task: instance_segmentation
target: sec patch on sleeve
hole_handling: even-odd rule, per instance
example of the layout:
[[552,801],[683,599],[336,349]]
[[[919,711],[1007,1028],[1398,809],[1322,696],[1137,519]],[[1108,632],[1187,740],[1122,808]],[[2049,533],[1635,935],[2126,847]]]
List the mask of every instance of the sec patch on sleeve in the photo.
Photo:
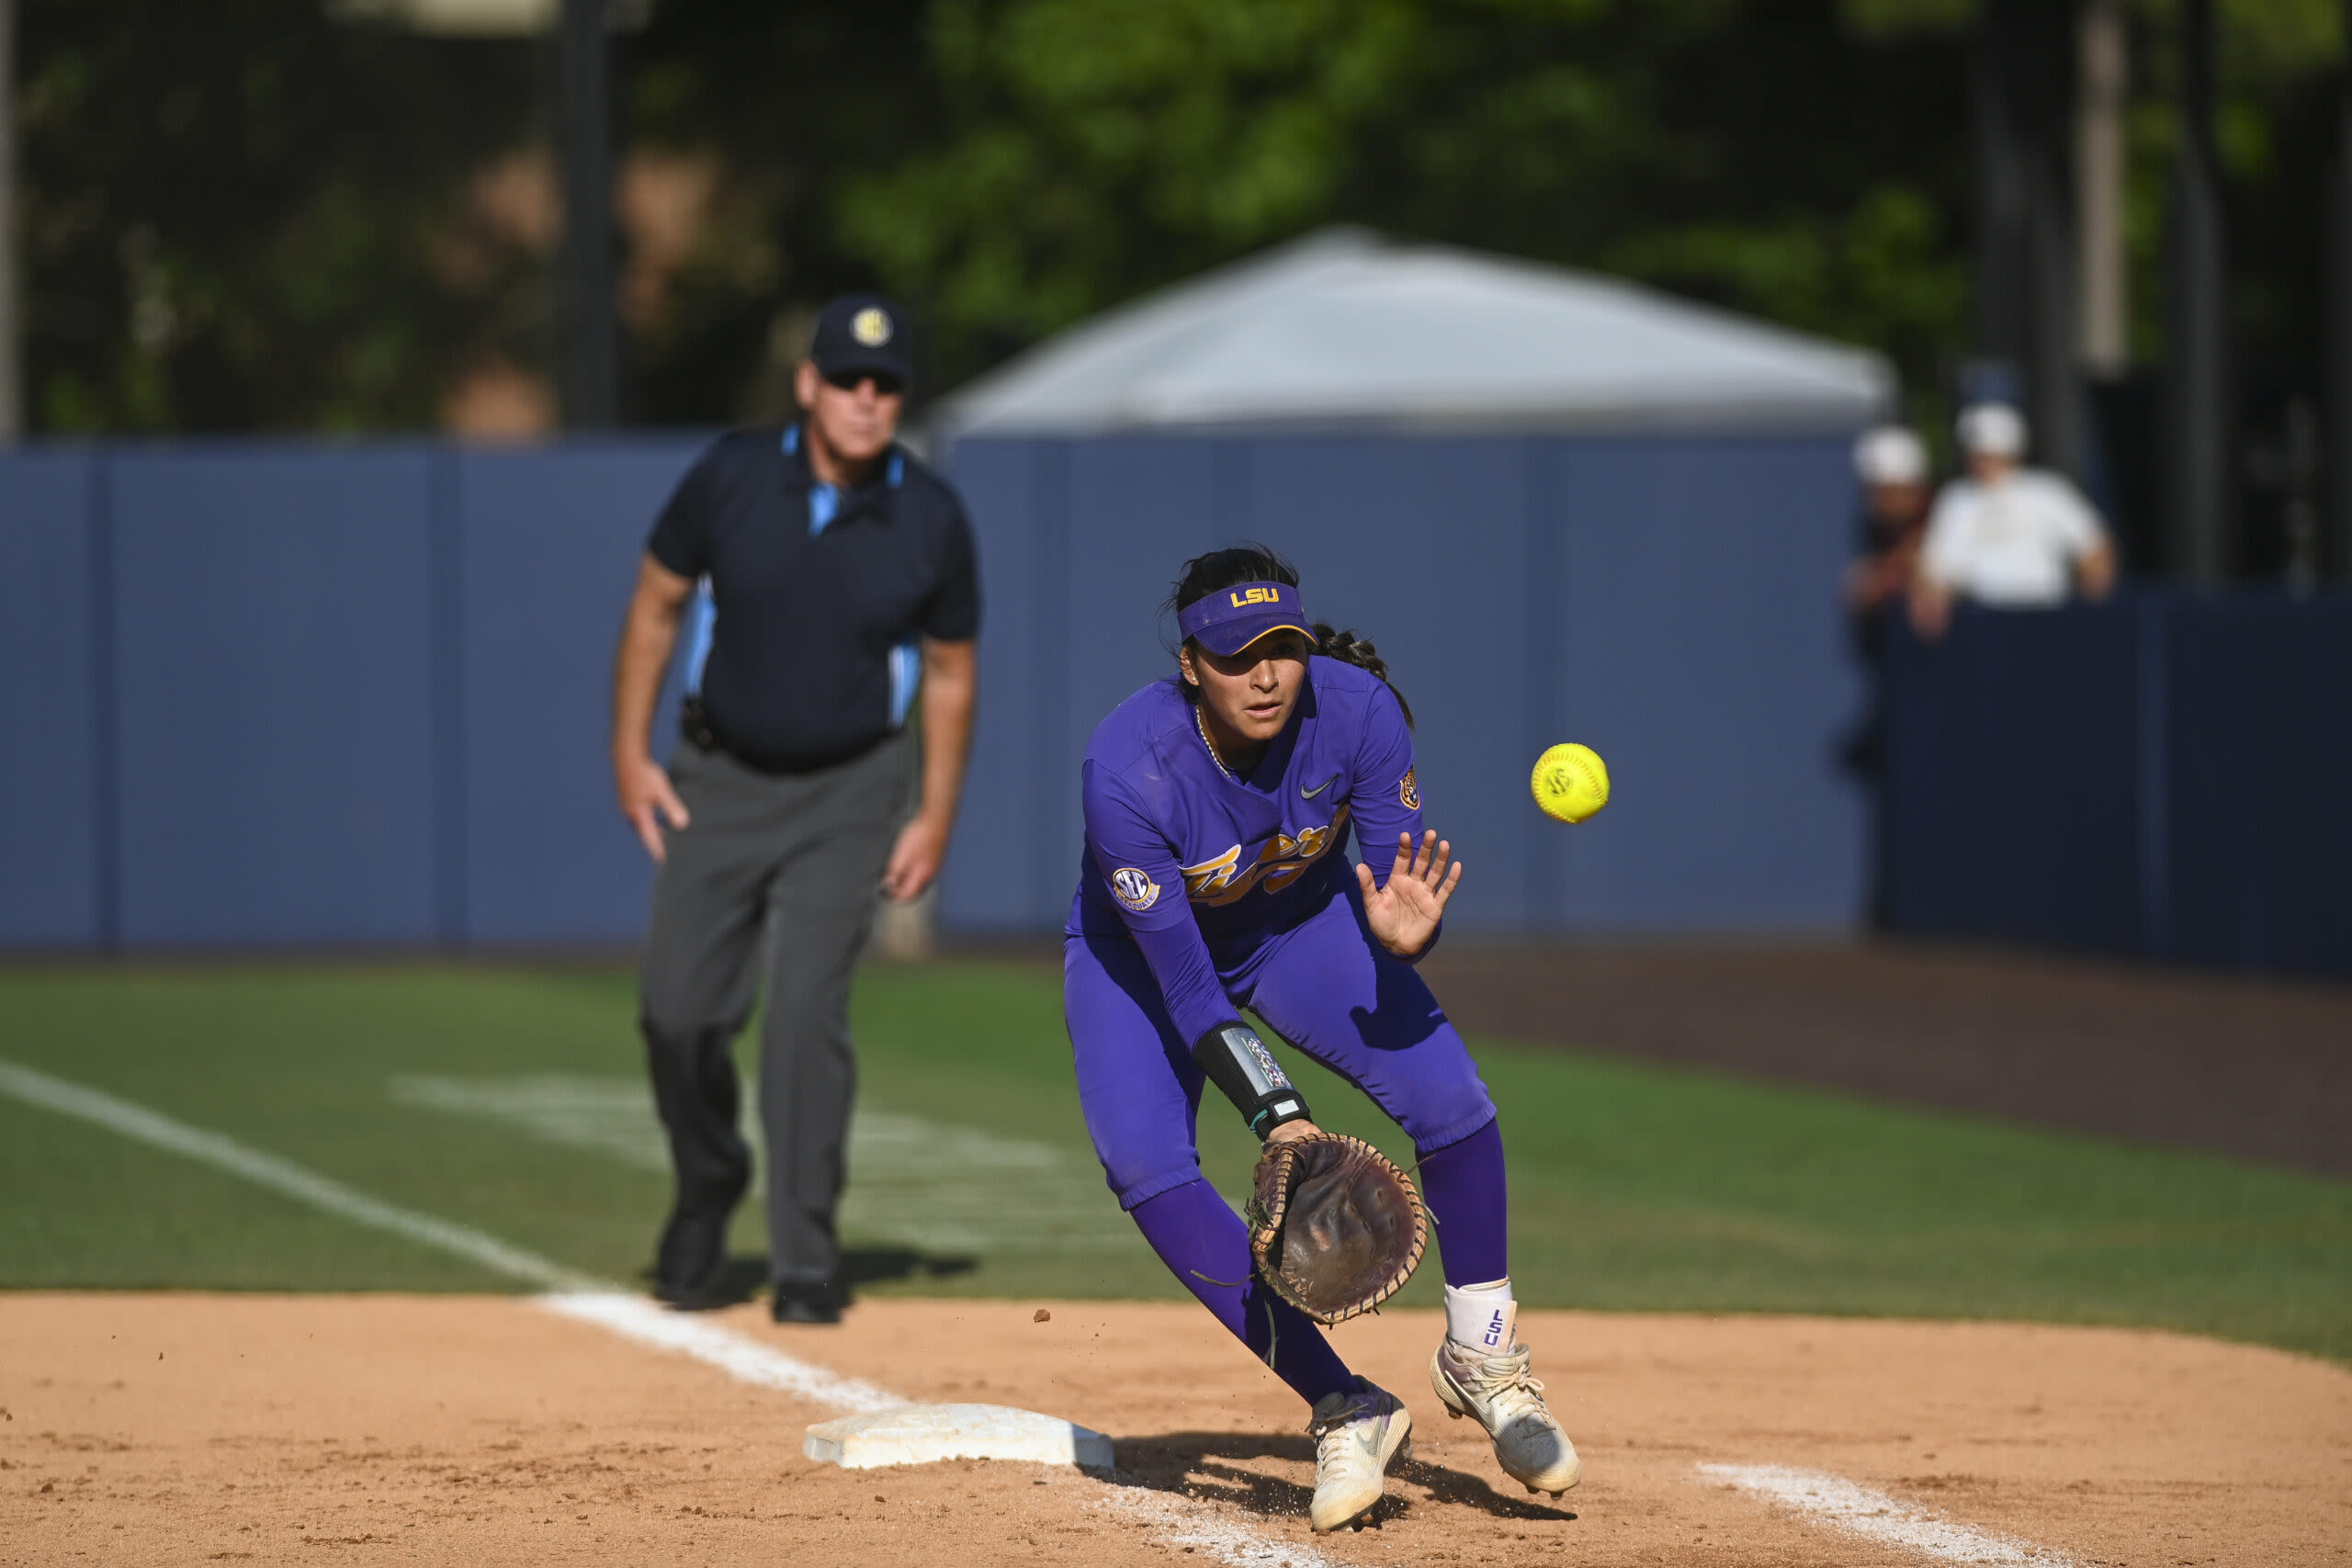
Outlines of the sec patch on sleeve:
[[1124,867],[1114,872],[1110,878],[1111,886],[1118,901],[1130,911],[1139,913],[1148,910],[1156,902],[1161,889],[1144,871],[1132,867]]
[[1397,789],[1401,805],[1410,810],[1419,810],[1422,807],[1417,784],[1417,767],[1408,770],[1398,782]]

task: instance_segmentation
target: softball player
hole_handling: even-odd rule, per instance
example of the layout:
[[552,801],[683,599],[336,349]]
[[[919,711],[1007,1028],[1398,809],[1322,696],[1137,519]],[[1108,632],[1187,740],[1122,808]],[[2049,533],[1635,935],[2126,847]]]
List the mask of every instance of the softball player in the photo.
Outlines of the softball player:
[[[1464,1043],[1410,964],[1430,950],[1462,870],[1433,832],[1423,832],[1408,710],[1371,646],[1304,617],[1295,570],[1272,550],[1243,546],[1189,561],[1173,597],[1183,638],[1176,677],[1143,687],[1096,727],[1082,766],[1086,852],[1066,936],[1065,1004],[1082,1107],[1110,1187],[1175,1277],[1309,1404],[1318,1465],[1310,1523],[1321,1532],[1359,1518],[1379,1500],[1386,1464],[1408,1452],[1409,1415],[1396,1397],[1349,1371],[1315,1325],[1255,1278],[1245,1224],[1201,1176],[1193,1129],[1204,1082],[1216,1082],[1263,1139],[1314,1131],[1305,1101],[1239,1015],[1250,1007],[1282,1037],[1361,1088],[1412,1137],[1445,1276],[1447,1331],[1430,1365],[1437,1397],[1486,1427],[1503,1469],[1530,1488],[1558,1494],[1578,1482],[1579,1460],[1546,1406],[1516,1330],[1506,1255],[1507,1183],[1495,1110]],[[1333,853],[1351,826],[1369,863],[1396,846],[1385,873]]]

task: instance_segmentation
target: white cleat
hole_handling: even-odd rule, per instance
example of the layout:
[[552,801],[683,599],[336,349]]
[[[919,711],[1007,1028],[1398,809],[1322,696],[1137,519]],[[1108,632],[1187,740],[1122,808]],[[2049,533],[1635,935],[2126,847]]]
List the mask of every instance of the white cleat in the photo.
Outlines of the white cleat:
[[1547,1492],[1556,1498],[1577,1484],[1581,1474],[1580,1459],[1543,1400],[1544,1384],[1530,1374],[1530,1351],[1522,1343],[1505,1355],[1487,1355],[1448,1339],[1434,1352],[1430,1369],[1433,1390],[1453,1417],[1472,1416],[1490,1434],[1501,1469],[1533,1493]]
[[1317,1483],[1310,1510],[1310,1525],[1316,1533],[1329,1533],[1365,1515],[1382,1497],[1385,1466],[1409,1457],[1410,1416],[1399,1400],[1360,1377],[1357,1393],[1329,1394],[1315,1405],[1307,1431],[1317,1439]]

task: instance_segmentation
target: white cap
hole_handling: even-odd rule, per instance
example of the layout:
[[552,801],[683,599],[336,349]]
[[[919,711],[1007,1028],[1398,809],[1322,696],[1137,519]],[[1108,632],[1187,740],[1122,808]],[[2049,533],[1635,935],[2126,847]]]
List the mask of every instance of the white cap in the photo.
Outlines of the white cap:
[[1922,442],[1911,430],[1899,426],[1880,426],[1862,433],[1852,447],[1852,461],[1858,478],[1866,485],[1903,485],[1923,483],[1928,474],[1927,452]]
[[1996,402],[1985,402],[1970,405],[1960,413],[1955,426],[1960,445],[1967,454],[2015,458],[2024,455],[2028,436],[2027,424],[2020,412],[2008,404]]

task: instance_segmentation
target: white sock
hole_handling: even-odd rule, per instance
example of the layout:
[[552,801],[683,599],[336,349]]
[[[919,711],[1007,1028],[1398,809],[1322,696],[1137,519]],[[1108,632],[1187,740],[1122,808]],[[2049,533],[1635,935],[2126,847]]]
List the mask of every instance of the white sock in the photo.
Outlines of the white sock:
[[1444,1292],[1448,1339],[1486,1355],[1509,1354],[1516,1343],[1515,1331],[1516,1307],[1509,1277],[1499,1280],[1458,1289],[1449,1285]]

